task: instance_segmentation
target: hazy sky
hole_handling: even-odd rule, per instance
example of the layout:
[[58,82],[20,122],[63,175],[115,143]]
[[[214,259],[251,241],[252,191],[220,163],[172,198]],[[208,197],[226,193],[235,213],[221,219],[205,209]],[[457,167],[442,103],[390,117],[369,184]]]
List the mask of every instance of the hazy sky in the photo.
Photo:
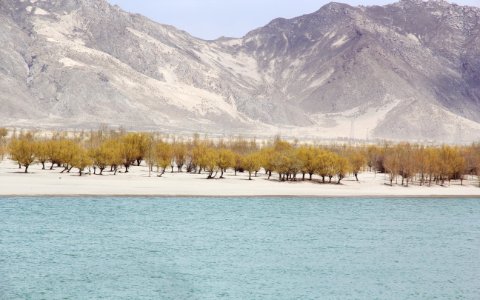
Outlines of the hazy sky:
[[[184,30],[197,37],[208,39],[214,39],[221,36],[240,37],[249,31],[266,24],[273,19],[279,17],[289,18],[316,11],[323,5],[332,1],[318,0],[107,0],[113,4],[117,4],[125,10],[142,14],[158,22],[171,25]],[[363,1],[353,0],[337,1],[335,2],[344,2],[353,5],[368,5],[392,3],[397,1],[373,0]],[[454,3],[465,5],[480,6],[480,0],[455,0]]]

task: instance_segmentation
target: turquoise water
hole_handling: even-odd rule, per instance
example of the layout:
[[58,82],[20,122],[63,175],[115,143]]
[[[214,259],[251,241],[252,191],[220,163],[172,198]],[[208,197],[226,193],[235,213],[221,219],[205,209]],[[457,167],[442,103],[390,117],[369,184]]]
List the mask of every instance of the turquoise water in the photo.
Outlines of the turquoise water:
[[480,299],[480,199],[361,199],[157,198],[0,198],[0,299]]

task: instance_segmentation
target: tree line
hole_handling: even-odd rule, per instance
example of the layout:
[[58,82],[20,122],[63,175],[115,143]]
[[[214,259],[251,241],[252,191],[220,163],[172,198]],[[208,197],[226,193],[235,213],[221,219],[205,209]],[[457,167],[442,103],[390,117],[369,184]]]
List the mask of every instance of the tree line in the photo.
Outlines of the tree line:
[[310,181],[314,180],[324,183],[340,183],[349,174],[359,182],[359,174],[365,171],[385,174],[390,184],[444,185],[454,180],[462,182],[467,176],[480,175],[480,145],[460,146],[443,145],[439,146],[429,146],[406,143],[356,146],[340,145],[312,145],[285,141],[278,137],[261,143],[253,139],[234,138],[226,140],[217,140],[201,138],[198,134],[187,140],[180,140],[151,133],[139,133],[101,130],[81,133],[70,137],[67,133],[53,133],[48,139],[33,132],[14,133],[7,139],[8,132],[0,128],[0,154],[2,158],[6,155],[27,173],[31,164],[40,164],[44,170],[58,169],[63,173],[70,173],[73,169],[81,176],[86,172],[100,176],[107,172],[116,176],[118,172],[128,173],[132,167],[146,165],[150,174],[160,177],[167,172],[181,172],[205,174],[207,179],[224,178],[226,171],[235,175],[246,172],[250,181],[260,172],[265,173],[269,180],[273,178],[279,181]]

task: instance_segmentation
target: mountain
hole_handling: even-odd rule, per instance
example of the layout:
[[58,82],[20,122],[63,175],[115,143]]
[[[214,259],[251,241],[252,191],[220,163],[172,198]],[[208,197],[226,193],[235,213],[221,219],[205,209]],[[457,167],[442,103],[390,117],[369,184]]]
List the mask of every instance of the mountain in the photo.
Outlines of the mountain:
[[480,138],[480,8],[453,5],[443,1],[404,0],[387,6],[355,7],[333,2],[310,14],[291,19],[277,19],[239,39],[223,38],[213,41],[201,40],[173,27],[156,23],[140,15],[127,13],[103,0],[3,0],[0,5],[0,125],[76,128],[95,128],[101,124],[120,125],[130,129],[153,129],[176,132],[245,133],[255,135],[270,135],[278,133],[300,137],[341,137],[431,140],[444,142],[476,140]]

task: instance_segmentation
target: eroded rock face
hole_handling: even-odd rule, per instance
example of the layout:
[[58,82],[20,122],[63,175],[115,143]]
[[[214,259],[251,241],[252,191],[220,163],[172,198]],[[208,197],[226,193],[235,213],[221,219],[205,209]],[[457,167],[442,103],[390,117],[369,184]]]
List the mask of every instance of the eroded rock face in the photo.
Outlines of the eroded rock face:
[[131,129],[157,129],[177,131],[204,131],[222,133],[249,132],[253,134],[272,134],[279,131],[298,136],[340,137],[354,134],[357,138],[371,137],[409,139],[433,139],[446,141],[463,140],[475,140],[480,136],[480,9],[453,5],[443,1],[408,0],[385,6],[353,7],[344,4],[332,3],[311,14],[288,20],[277,19],[239,39],[224,38],[214,41],[200,40],[170,26],[158,24],[139,15],[129,14],[103,0],[61,0],[57,1],[5,0],[0,3],[0,104],[0,125],[60,127],[95,127],[102,123],[124,126]]

